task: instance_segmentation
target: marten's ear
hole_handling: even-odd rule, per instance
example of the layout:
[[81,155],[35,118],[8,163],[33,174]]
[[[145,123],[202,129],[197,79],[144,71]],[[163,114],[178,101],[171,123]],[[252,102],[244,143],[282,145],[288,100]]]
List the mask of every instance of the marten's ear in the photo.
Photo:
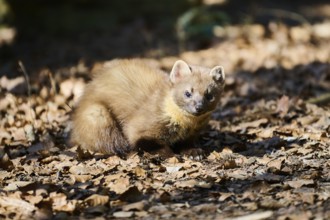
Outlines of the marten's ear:
[[225,79],[225,75],[224,68],[221,66],[218,66],[214,67],[210,72],[211,77],[212,75],[213,80],[217,82],[218,83],[223,83]]
[[185,75],[192,74],[191,69],[187,63],[181,60],[177,60],[173,66],[172,70],[170,74],[170,79],[172,83],[176,83],[177,82]]

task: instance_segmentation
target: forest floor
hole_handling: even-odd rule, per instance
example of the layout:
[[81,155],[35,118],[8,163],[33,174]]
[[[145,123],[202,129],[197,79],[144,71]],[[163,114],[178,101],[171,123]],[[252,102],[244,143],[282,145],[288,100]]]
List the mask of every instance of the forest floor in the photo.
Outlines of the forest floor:
[[201,136],[200,140],[208,155],[199,161],[180,155],[167,159],[154,155],[132,155],[126,159],[89,153],[76,146],[69,148],[66,144],[70,114],[91,73],[107,61],[94,62],[90,67],[83,62],[61,68],[52,69],[42,68],[36,71],[38,77],[32,76],[28,84],[24,75],[29,69],[21,71],[21,75],[14,78],[1,76],[0,123],[0,218],[19,219],[33,218],[38,219],[96,218],[100,219],[132,217],[146,219],[290,219],[294,220],[313,219],[330,219],[330,104],[329,100],[330,84],[330,22],[305,26],[289,26],[273,23],[266,27],[259,25],[231,26],[216,31],[222,40],[214,43],[209,49],[184,52],[178,55],[144,59],[155,66],[169,71],[175,60],[182,59],[189,63],[207,66],[223,65],[227,74],[225,91],[221,99],[221,104],[214,114],[208,128]]

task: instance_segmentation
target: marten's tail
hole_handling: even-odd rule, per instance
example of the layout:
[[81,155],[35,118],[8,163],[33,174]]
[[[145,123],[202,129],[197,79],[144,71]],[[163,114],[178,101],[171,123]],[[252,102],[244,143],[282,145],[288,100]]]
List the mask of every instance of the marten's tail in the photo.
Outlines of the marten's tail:
[[116,154],[120,156],[125,156],[131,150],[129,144],[122,131],[120,125],[114,116],[112,115],[110,110],[103,105],[98,103],[90,103],[90,102],[84,105],[83,100],[79,105],[75,112],[73,116],[73,125],[70,139],[74,143],[79,144],[83,149],[90,150],[94,152],[98,152],[106,154]]

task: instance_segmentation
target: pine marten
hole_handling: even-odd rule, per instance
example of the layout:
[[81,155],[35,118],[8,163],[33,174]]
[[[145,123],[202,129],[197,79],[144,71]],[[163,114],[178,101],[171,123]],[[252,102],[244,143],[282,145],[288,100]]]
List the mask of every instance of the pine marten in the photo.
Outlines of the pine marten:
[[224,86],[225,75],[223,67],[217,66],[212,69],[196,66],[192,66],[181,60],[176,61],[169,75],[162,71],[151,67],[140,60],[113,60],[110,65],[95,75],[94,79],[87,86],[73,114],[73,128],[71,134],[71,141],[85,149],[108,154],[126,155],[128,152],[142,150],[153,151],[181,153],[194,148],[196,138],[199,132],[208,122],[211,112],[216,108]]

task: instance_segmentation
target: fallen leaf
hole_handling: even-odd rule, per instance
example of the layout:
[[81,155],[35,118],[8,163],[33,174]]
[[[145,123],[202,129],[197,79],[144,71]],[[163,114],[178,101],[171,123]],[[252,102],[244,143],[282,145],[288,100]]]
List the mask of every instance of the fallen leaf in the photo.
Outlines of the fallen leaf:
[[282,157],[283,158],[277,158],[268,162],[267,165],[269,168],[273,168],[272,167],[276,169],[277,170],[281,170],[282,165],[284,160],[286,159]]
[[266,211],[264,212],[258,212],[251,214],[249,214],[247,215],[234,218],[231,219],[233,220],[260,220],[269,218],[274,215],[272,211]]
[[139,191],[137,187],[133,186],[134,187],[131,187],[120,195],[118,199],[122,201],[131,202],[136,202],[142,200],[144,197],[144,195]]
[[311,204],[311,205],[314,204],[315,198],[315,197],[314,193],[300,193],[300,197],[301,199],[304,203]]
[[312,215],[311,211],[299,211],[299,213],[295,213],[283,215],[283,220],[285,219],[296,220],[307,220],[311,219],[313,215]]
[[22,94],[27,93],[27,89],[25,81],[25,78],[22,76],[11,79],[8,79],[7,76],[2,76],[0,79],[0,87],[7,90],[8,91],[13,92],[11,93],[15,93]]
[[198,181],[194,179],[189,179],[191,180],[185,180],[177,182],[174,184],[176,187],[183,188],[192,188],[196,186],[197,184],[198,186]]
[[284,95],[284,96],[281,97],[277,102],[277,107],[276,112],[279,113],[279,114],[282,119],[288,112],[290,107],[290,102],[289,97]]
[[163,203],[170,202],[172,198],[170,193],[165,191],[166,192],[162,192],[159,196],[159,199],[161,203]]
[[219,199],[217,199],[221,202],[222,202],[226,200],[235,194],[231,193],[221,193]]
[[117,211],[119,212],[114,212],[113,215],[115,218],[129,218],[133,216],[134,212],[130,211]]
[[26,195],[25,194],[24,199],[30,202],[31,204],[35,205],[39,203],[44,199],[43,196],[39,195]]
[[170,157],[172,158],[168,158],[166,161],[170,164],[175,164],[179,163],[179,162],[178,158],[174,157]]
[[140,217],[141,218],[146,217],[150,214],[146,211],[135,211],[134,214],[136,217]]
[[207,203],[209,204],[202,204],[191,207],[191,208],[194,212],[201,213],[215,213],[217,211],[218,207],[216,204],[211,204]]
[[92,179],[92,175],[71,175],[71,179],[72,177],[74,184],[75,182],[79,182],[83,183],[87,182],[87,181]]
[[329,39],[330,37],[330,23],[328,22],[322,22],[324,23],[320,23],[313,25],[313,34],[319,38]]
[[134,171],[137,176],[140,177],[145,178],[147,174],[147,173],[144,169],[139,166],[135,167]]
[[123,177],[125,178],[121,178],[114,181],[116,182],[111,182],[106,186],[108,187],[113,191],[117,193],[117,194],[121,194],[128,190],[130,185],[129,178],[127,177]]
[[228,176],[229,177],[236,179],[243,180],[249,177],[248,176],[248,175],[246,171],[245,170],[241,170],[237,169],[238,170],[235,170],[229,173]]
[[4,186],[4,190],[9,191],[17,190],[19,187],[23,187],[28,185],[32,183],[31,181],[16,181],[9,183],[5,188]]
[[281,182],[284,178],[283,176],[270,173],[266,173],[264,174],[263,174],[257,177],[257,179],[266,181],[270,183],[276,183]]
[[106,204],[109,202],[109,196],[106,195],[94,194],[90,196],[85,199],[84,201],[91,206],[105,205]]
[[266,209],[278,209],[288,206],[290,204],[289,200],[277,200],[272,198],[266,197],[267,198],[263,198],[259,203],[259,206]]
[[291,187],[297,189],[295,188],[299,188],[303,186],[314,185],[314,180],[310,180],[301,179],[297,180],[289,181],[285,182],[286,183]]
[[2,181],[7,178],[11,176],[11,173],[7,171],[3,170],[0,170],[0,181]]
[[75,210],[77,202],[76,200],[68,200],[66,195],[62,193],[59,193],[54,192],[50,193],[50,198],[52,202],[53,210],[58,211],[71,212]]
[[33,214],[33,213],[36,209],[36,207],[28,202],[21,199],[8,197],[1,196],[0,199],[0,206],[2,207],[6,207],[6,209],[14,211],[18,213],[22,213],[24,216],[28,216]]
[[88,175],[94,173],[93,169],[90,167],[83,164],[77,164],[79,165],[72,166],[69,170],[69,172],[75,175]]
[[89,207],[86,209],[86,213],[94,215],[100,215],[105,213],[109,210],[108,209],[107,207],[102,205],[100,205],[96,206]]
[[260,127],[260,126],[265,124],[268,123],[268,119],[266,118],[262,118],[251,122],[246,122],[242,123],[237,126],[232,128],[233,131],[236,132],[240,130],[244,130],[248,128],[255,128]]
[[182,169],[182,166],[166,166],[166,171],[170,173],[178,172],[178,171]]
[[207,159],[211,161],[218,160],[219,160],[221,156],[220,153],[219,153],[215,151],[214,151],[212,152],[211,152],[207,158]]
[[144,200],[137,202],[128,204],[123,206],[122,209],[124,211],[141,211],[145,210],[148,206],[148,201]]

